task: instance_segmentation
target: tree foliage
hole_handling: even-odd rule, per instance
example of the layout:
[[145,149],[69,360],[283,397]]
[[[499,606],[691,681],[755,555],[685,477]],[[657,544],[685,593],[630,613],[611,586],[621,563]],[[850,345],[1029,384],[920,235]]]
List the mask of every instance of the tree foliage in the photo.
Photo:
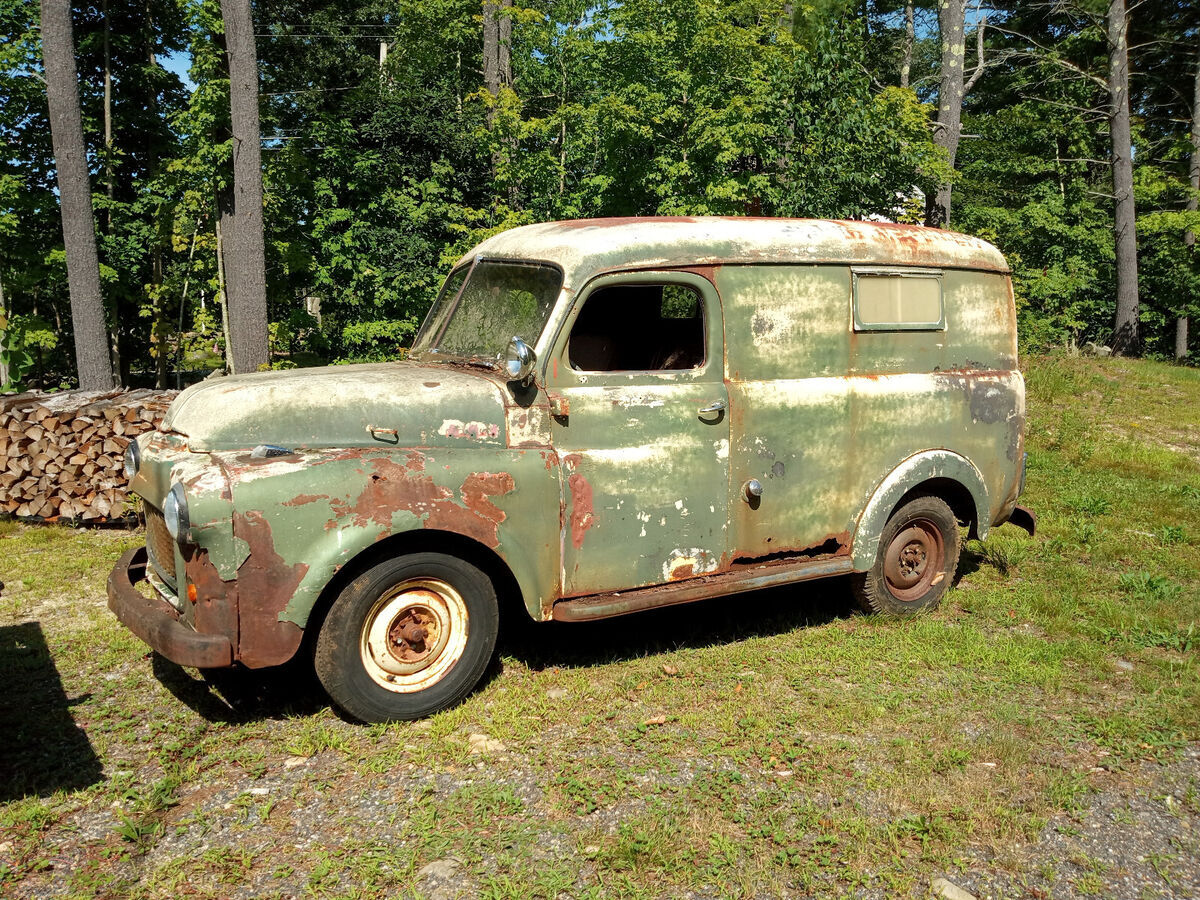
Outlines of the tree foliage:
[[[941,55],[934,2],[915,1],[909,88],[899,84],[907,37],[904,0],[781,2],[758,0],[522,0],[496,8],[510,25],[512,81],[490,91],[484,81],[482,0],[262,0],[254,6],[259,63],[268,297],[275,364],[394,357],[415,332],[450,264],[483,236],[523,223],[573,217],[668,214],[783,215],[921,220],[925,193],[953,184],[955,228],[995,241],[1013,265],[1023,342],[1041,345],[1108,339],[1114,311],[1113,219],[1104,96],[1088,72],[1103,72],[1105,52],[1086,4],[987,3],[967,15],[966,70],[974,70],[978,21],[986,13],[985,70],[964,101],[962,134],[953,170],[933,139]],[[229,87],[219,0],[113,0],[74,8],[84,126],[89,152],[105,305],[127,384],[220,363],[225,341],[217,241],[218,203],[231,178]],[[0,0],[0,23],[10,38],[0,49],[0,283],[8,325],[0,325],[0,349],[17,354],[16,322],[46,322],[60,339],[22,357],[26,382],[54,385],[72,377],[69,307],[38,41],[38,7],[32,0]],[[1131,27],[1135,161],[1143,333],[1149,352],[1169,353],[1178,315],[1200,316],[1200,271],[1182,232],[1200,225],[1187,207],[1191,87],[1199,41],[1195,2],[1135,5]],[[104,143],[103,46],[107,28],[113,85],[111,148]]]

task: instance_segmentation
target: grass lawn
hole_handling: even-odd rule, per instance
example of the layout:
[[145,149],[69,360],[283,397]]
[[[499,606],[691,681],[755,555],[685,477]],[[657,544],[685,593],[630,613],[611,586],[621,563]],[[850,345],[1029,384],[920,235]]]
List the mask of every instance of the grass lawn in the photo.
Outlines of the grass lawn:
[[462,706],[421,723],[366,728],[338,718],[302,666],[268,673],[227,673],[211,683],[151,655],[104,608],[106,574],[136,533],[0,523],[0,862],[0,896],[400,896],[573,897],[925,896],[941,874],[997,896],[1120,896],[1120,866],[1079,850],[1062,859],[1042,846],[1088,828],[1094,799],[1107,791],[1137,791],[1177,829],[1146,861],[1160,896],[1186,896],[1200,845],[1200,784],[1188,775],[1175,793],[1156,793],[1157,774],[1195,756],[1200,725],[1200,371],[1141,361],[1038,357],[1027,360],[1030,465],[1025,499],[1040,517],[1036,539],[1008,525],[964,552],[959,579],[936,614],[903,623],[851,614],[845,581],[833,580],[588,625],[512,627],[488,682]]

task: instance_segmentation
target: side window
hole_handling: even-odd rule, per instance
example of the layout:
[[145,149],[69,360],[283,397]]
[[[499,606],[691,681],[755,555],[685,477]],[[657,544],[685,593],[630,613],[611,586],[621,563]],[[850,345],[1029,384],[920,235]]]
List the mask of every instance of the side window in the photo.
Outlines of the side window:
[[598,289],[588,297],[573,326],[568,343],[569,364],[576,370],[595,372],[680,370],[701,367],[705,360],[705,333],[702,296],[693,288],[683,284],[664,283],[660,284],[622,284]]
[[854,276],[854,330],[942,330],[945,326],[941,274],[924,272],[899,273],[857,272]]

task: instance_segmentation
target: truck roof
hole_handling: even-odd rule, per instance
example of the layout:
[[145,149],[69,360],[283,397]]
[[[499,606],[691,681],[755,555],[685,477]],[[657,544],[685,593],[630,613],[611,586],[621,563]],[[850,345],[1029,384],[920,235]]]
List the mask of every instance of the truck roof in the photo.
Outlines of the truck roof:
[[617,269],[741,263],[902,265],[961,268],[1008,273],[1008,267],[1000,251],[987,241],[960,233],[914,225],[863,221],[746,217],[635,217],[583,219],[529,225],[507,230],[484,241],[462,259],[477,256],[551,261],[562,266],[570,283],[573,274],[589,275],[593,272]]

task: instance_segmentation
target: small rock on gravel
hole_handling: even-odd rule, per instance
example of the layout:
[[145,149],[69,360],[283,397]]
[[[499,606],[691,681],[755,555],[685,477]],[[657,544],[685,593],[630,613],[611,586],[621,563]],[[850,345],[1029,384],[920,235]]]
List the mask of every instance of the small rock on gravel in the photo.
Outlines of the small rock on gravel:
[[932,880],[931,887],[934,894],[946,900],[976,900],[975,896],[947,879],[938,877]]
[[461,867],[461,863],[452,857],[431,861],[416,872],[418,880],[434,879],[439,880],[448,880],[453,878]]
[[506,749],[505,745],[497,739],[492,738],[485,734],[477,733],[471,733],[467,737],[470,752],[474,754],[479,754],[497,752],[501,752]]

